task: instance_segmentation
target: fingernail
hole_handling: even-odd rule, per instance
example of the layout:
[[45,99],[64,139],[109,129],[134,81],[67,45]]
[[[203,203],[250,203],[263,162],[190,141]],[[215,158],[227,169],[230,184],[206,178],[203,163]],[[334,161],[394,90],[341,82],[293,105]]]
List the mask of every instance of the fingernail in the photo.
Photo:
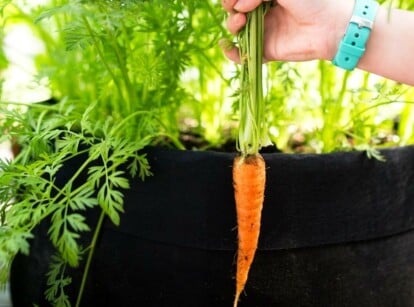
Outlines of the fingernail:
[[244,0],[239,0],[239,2],[238,0],[234,6],[234,8],[236,11],[240,11],[238,10],[243,9],[243,5],[244,6],[246,1]]

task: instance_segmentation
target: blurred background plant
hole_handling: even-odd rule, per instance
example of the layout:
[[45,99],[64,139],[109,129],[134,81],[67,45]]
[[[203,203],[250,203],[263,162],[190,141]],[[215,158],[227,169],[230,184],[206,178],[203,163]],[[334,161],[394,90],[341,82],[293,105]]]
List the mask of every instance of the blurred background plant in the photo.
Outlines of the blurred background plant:
[[[374,75],[357,70],[350,72],[343,71],[324,61],[315,61],[306,63],[272,63],[268,66],[269,70],[268,77],[268,124],[273,141],[283,152],[308,152],[321,153],[342,150],[369,150],[383,147],[408,145],[413,143],[413,128],[414,120],[413,113],[414,91],[412,87],[399,84]],[[378,1],[385,6],[413,10],[414,4],[410,1],[404,0]]]

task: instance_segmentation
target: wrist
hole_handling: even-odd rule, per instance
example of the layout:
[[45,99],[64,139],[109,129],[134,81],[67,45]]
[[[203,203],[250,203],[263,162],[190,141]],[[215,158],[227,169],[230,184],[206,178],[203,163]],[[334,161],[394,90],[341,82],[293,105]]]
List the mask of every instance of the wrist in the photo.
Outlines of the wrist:
[[[388,34],[389,26],[388,13],[389,15],[388,9],[380,6],[377,14],[375,22],[375,26],[372,32],[369,40],[367,44],[366,51],[358,64],[359,68],[372,70],[370,66],[378,66],[378,58],[376,54],[378,50],[381,50],[381,54],[383,55],[388,52],[389,52],[389,48],[393,49],[394,48],[392,44],[388,44],[387,41],[391,41],[391,39],[387,39],[386,36]],[[376,55],[375,57],[370,56],[373,54]],[[393,33],[389,34],[395,37]],[[369,65],[365,64],[368,62]]]
[[348,27],[349,21],[351,19],[353,10],[355,5],[355,0],[350,0],[346,1],[339,1],[343,4],[336,6],[336,11],[334,15],[334,23],[332,29],[332,34],[330,42],[329,55],[327,60],[332,60],[335,56],[338,51],[338,47]]
[[348,26],[350,20],[352,16],[353,8],[356,0],[349,0],[345,1],[339,1],[339,3],[334,2],[331,15],[331,23],[329,23],[327,30],[327,42],[325,52],[321,58],[325,60],[332,60],[336,54],[340,43]]

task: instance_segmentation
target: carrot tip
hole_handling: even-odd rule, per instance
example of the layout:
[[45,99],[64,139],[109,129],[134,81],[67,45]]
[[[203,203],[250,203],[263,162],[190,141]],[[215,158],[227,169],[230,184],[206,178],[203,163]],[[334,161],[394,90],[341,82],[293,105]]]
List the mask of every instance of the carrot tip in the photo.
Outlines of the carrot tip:
[[236,295],[233,303],[233,307],[237,307],[240,295],[240,293],[236,293]]

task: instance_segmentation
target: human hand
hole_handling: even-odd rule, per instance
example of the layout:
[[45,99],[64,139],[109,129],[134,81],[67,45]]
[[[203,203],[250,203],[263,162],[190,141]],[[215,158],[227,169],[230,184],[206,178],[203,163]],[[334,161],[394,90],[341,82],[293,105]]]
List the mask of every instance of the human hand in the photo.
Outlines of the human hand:
[[[264,51],[264,60],[300,61],[319,59],[331,60],[335,54],[339,43],[345,31],[352,13],[354,1],[350,0],[335,1],[331,0],[277,0],[265,16]],[[246,13],[252,10],[262,3],[262,0],[222,0],[222,7],[230,13],[227,22],[228,29],[234,35],[241,30],[246,23]],[[225,55],[234,62],[239,62],[239,53],[237,47],[223,48]]]

